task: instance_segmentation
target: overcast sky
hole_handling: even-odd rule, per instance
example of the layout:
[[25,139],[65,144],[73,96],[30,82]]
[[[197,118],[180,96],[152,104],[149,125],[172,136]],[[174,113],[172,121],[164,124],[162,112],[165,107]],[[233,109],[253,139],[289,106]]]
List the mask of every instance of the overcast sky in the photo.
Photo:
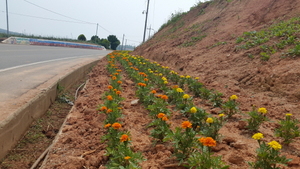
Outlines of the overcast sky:
[[[45,36],[51,36],[63,38],[69,38],[76,39],[79,34],[84,34],[88,40],[89,39],[96,34],[97,22],[99,25],[97,35],[101,38],[107,38],[108,35],[116,35],[121,42],[124,33],[127,40],[127,44],[136,46],[140,44],[143,39],[145,20],[146,15],[142,13],[147,9],[147,0],[8,0],[9,22],[9,30],[15,32]],[[151,34],[152,34],[159,29],[161,25],[167,22],[172,13],[189,11],[191,7],[198,3],[201,0],[150,0],[148,18],[148,28],[152,27]],[[0,0],[0,28],[6,29],[6,0]],[[146,37],[147,39],[149,35],[149,30],[147,30]]]

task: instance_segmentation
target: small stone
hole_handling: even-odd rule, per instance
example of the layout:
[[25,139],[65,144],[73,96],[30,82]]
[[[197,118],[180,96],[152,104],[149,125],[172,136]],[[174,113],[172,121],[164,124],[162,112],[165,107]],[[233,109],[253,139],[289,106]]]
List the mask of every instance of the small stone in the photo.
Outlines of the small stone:
[[132,101],[131,102],[131,106],[134,106],[138,104],[139,103],[139,99],[137,99]]

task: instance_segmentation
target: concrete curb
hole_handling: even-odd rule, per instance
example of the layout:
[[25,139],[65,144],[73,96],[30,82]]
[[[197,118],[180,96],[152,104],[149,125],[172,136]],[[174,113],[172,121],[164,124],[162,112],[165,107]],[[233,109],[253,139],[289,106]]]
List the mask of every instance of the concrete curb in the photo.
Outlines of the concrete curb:
[[48,87],[44,92],[39,94],[27,103],[17,110],[7,119],[0,125],[0,159],[4,158],[11,148],[12,149],[16,144],[19,140],[24,134],[28,128],[34,120],[40,117],[49,109],[50,105],[54,102],[57,95],[57,85],[63,86],[66,90],[73,84],[84,78],[86,74],[90,71],[92,66],[96,65],[99,60],[97,60],[81,67],[59,79],[59,80]]

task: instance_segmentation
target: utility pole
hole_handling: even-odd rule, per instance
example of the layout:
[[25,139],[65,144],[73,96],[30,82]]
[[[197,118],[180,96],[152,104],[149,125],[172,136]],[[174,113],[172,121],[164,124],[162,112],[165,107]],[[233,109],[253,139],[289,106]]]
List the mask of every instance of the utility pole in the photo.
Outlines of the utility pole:
[[144,30],[143,43],[145,42],[146,30],[147,26],[147,22],[148,14],[149,4],[150,0],[148,0],[146,14],[145,25]]
[[6,12],[7,26],[7,36],[9,36],[9,28],[8,15],[8,5],[7,0],[6,1]]
[[126,50],[127,40],[127,38],[125,41],[125,45],[124,50]]
[[122,46],[121,50],[124,50],[124,45],[123,47],[124,39],[125,34],[123,34],[122,42]]
[[98,28],[98,24],[97,22],[96,32],[96,36],[97,36]]

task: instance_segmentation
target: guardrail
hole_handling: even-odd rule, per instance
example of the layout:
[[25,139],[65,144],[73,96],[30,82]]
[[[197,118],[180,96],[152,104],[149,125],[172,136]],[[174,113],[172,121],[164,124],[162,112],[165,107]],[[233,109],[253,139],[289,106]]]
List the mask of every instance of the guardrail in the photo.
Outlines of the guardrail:
[[99,50],[106,50],[105,47],[98,45],[87,44],[70,42],[58,41],[49,40],[39,39],[29,38],[13,37],[9,37],[9,38],[3,41],[2,42],[2,43],[11,44],[17,44],[30,45],[34,45],[51,46],[67,47],[78,48],[96,49]]

